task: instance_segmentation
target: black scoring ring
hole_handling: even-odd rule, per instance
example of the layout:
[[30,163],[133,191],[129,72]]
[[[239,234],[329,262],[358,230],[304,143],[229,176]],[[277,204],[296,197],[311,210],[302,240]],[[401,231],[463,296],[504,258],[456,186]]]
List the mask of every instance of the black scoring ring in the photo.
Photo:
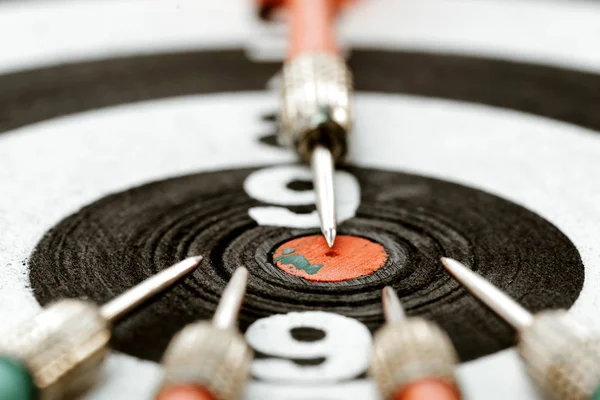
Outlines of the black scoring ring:
[[351,167],[346,169],[358,179],[361,189],[361,203],[356,216],[340,225],[341,233],[361,236],[382,244],[390,255],[387,264],[371,275],[344,282],[310,282],[283,272],[272,264],[272,253],[278,245],[297,236],[312,234],[317,231],[258,226],[248,215],[248,208],[262,205],[243,191],[243,182],[256,168],[208,172],[151,183],[103,198],[62,221],[41,240],[30,260],[30,279],[36,298],[44,305],[60,297],[88,298],[101,304],[148,276],[187,256],[201,254],[205,256],[201,266],[188,278],[117,324],[112,343],[117,350],[150,360],[158,360],[172,335],[187,323],[212,316],[224,286],[235,268],[245,265],[251,273],[240,324],[242,331],[255,320],[276,313],[303,310],[325,310],[357,318],[373,330],[381,324],[381,287],[391,285],[398,291],[409,314],[425,316],[438,322],[448,331],[464,361],[503,349],[513,344],[514,332],[487,309],[465,292],[441,267],[438,260],[443,255],[454,257],[470,264],[485,277],[534,311],[546,308],[571,307],[583,285],[584,271],[578,252],[567,238],[551,224],[535,214],[515,204],[478,190],[439,180],[395,172]]

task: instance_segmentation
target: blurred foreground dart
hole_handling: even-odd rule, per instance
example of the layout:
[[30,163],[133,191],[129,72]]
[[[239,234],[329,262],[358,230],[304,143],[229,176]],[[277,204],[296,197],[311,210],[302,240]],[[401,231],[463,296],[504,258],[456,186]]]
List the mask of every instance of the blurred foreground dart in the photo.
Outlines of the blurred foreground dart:
[[52,400],[70,397],[86,390],[94,381],[100,365],[107,353],[110,334],[111,322],[121,317],[152,296],[167,288],[179,279],[197,267],[202,258],[198,256],[186,259],[147,279],[101,307],[88,302],[71,299],[61,300],[48,306],[43,312],[20,326],[0,340],[0,400]]
[[236,321],[244,298],[248,273],[244,267],[237,269],[225,289],[212,321],[199,321],[186,326],[173,338],[166,351],[163,361],[165,372],[164,382],[155,399],[160,400],[235,400],[240,398],[249,376],[249,369],[253,354],[236,327]]
[[353,87],[351,74],[336,45],[333,32],[335,5],[340,1],[328,0],[286,0],[290,21],[290,47],[288,58],[284,63],[282,77],[281,130],[279,139],[282,144],[294,148],[303,160],[310,163],[312,168],[314,185],[317,196],[317,209],[321,223],[321,230],[329,246],[333,246],[337,232],[334,184],[334,165],[345,157],[347,150],[347,134],[350,130],[352,117],[351,102]]
[[375,334],[370,372],[376,383],[384,400],[457,400],[461,398],[453,372],[458,359],[452,343],[446,334],[435,324],[422,318],[405,316],[397,295],[391,287],[385,287],[383,291],[383,305],[386,324]]
[[530,376],[534,382],[547,398],[557,400],[600,400],[600,336],[591,332],[579,323],[564,310],[549,310],[533,315],[500,290],[461,263],[451,258],[442,258],[441,262],[448,271],[474,295],[515,328],[519,333],[519,352]]

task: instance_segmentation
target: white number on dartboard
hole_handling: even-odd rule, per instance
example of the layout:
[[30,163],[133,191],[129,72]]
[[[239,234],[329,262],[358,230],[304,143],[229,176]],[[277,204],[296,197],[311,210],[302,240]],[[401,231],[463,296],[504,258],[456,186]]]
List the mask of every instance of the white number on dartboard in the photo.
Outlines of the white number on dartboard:
[[[365,374],[369,364],[369,354],[372,342],[370,333],[364,324],[354,319],[331,313],[316,311],[294,312],[283,315],[276,315],[256,321],[246,331],[246,340],[261,356],[252,363],[251,372],[255,379],[248,388],[247,399],[325,399],[338,400],[352,398],[375,399],[376,395],[371,383],[364,379],[355,379]],[[310,341],[295,339],[292,334],[293,329],[310,329],[322,332],[322,336]]]
[[[299,214],[290,210],[284,206],[292,206],[313,205],[316,201],[316,195],[314,190],[298,191],[290,189],[288,185],[294,181],[312,181],[311,171],[308,167],[295,165],[282,165],[262,169],[254,172],[247,177],[244,183],[244,189],[250,197],[268,204],[276,204],[272,206],[262,206],[249,208],[249,216],[260,225],[278,226],[293,228],[314,228],[319,226],[319,218],[316,210],[308,214]],[[356,177],[346,171],[336,171],[334,179],[336,194],[337,219],[339,223],[355,216],[356,211],[360,203],[360,188]]]

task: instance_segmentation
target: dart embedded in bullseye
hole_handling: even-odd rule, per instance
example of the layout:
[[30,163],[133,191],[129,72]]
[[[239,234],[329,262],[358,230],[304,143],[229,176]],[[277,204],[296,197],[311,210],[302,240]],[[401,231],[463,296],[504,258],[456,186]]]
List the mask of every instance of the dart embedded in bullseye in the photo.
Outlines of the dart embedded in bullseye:
[[199,321],[186,326],[171,340],[164,357],[165,376],[162,386],[156,396],[155,400],[175,400],[179,399],[194,400],[236,400],[240,398],[249,376],[250,363],[253,357],[252,351],[236,328],[236,322],[245,294],[248,271],[242,267],[236,270],[226,287],[211,322]]
[[335,202],[334,175],[334,164],[330,150],[320,145],[313,150],[311,158],[311,167],[312,167],[315,191],[317,196],[317,210],[319,214],[321,225],[321,231],[324,236],[329,247],[333,246],[336,236],[337,230]]
[[353,87],[351,74],[336,46],[333,31],[334,0],[286,0],[290,16],[290,49],[288,57],[284,64],[282,75],[281,128],[279,140],[282,144],[294,148],[303,160],[311,164],[315,190],[317,194],[317,206],[322,232],[329,246],[333,246],[337,232],[334,179],[335,164],[342,161],[347,151],[347,134],[350,130],[352,117],[351,102]]
[[555,400],[571,399],[576,400],[600,400],[600,337],[582,325],[564,310],[548,310],[532,314],[502,291],[461,263],[451,258],[443,257],[441,261],[446,270],[475,296],[515,328],[519,334],[518,350],[532,380],[546,397]]
[[48,306],[43,312],[20,326],[0,341],[0,398],[11,400],[57,400],[83,392],[91,385],[107,352],[111,333],[111,323],[120,318],[154,295],[166,289],[198,266],[203,257],[198,256],[188,258],[164,270],[140,283],[104,305],[100,307],[88,302],[72,299],[61,300]]
[[457,354],[448,336],[435,324],[420,317],[406,317],[396,292],[390,286],[383,288],[383,307],[386,324],[376,333],[374,338],[370,373],[378,387],[383,399],[388,400],[457,400],[461,398],[454,374],[454,369],[458,361]]

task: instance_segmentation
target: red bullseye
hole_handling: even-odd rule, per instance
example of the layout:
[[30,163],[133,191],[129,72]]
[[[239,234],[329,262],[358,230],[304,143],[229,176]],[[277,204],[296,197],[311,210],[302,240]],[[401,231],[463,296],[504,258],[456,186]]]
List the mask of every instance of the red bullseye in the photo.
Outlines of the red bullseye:
[[334,247],[330,249],[322,235],[313,235],[293,239],[283,244],[277,248],[273,256],[273,262],[282,270],[292,275],[298,276],[310,281],[321,282],[335,282],[351,280],[374,273],[386,263],[388,255],[382,245],[360,237],[341,235],[337,236]]

